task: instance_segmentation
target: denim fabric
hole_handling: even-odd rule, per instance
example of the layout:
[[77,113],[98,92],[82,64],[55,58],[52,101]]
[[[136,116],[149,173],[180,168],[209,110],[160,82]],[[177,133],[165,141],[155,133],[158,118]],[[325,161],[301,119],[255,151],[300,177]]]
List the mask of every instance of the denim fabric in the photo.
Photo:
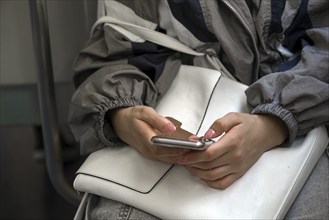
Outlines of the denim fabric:
[[160,219],[149,214],[138,209],[132,207],[126,204],[121,203],[116,201],[93,195],[90,195],[87,201],[87,205],[85,214],[84,218],[85,220],[98,219],[96,220],[105,219],[128,220],[132,219],[151,220],[156,220]]

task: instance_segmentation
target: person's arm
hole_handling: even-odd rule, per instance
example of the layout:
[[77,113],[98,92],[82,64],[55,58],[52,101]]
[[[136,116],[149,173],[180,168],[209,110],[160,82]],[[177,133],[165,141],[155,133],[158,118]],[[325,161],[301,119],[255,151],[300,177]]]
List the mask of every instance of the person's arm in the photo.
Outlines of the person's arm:
[[285,71],[273,73],[263,77],[249,87],[246,92],[247,98],[253,114],[268,114],[277,116],[284,122],[289,130],[289,138],[286,143],[287,146],[295,139],[296,135],[302,135],[319,125],[328,124],[329,120],[329,112],[328,108],[329,104],[329,47],[329,28],[313,30],[309,33],[313,40],[314,45],[304,47],[300,53],[300,58],[298,64],[291,69]]
[[217,137],[225,132],[224,136],[217,142],[213,144],[207,149],[201,152],[192,152],[176,162],[186,165],[190,172],[194,175],[202,179],[210,186],[215,188],[224,189],[232,184],[252,166],[264,152],[280,145],[287,146],[294,140],[297,135],[303,135],[315,127],[321,125],[328,124],[329,120],[329,73],[329,30],[327,26],[326,28],[316,28],[309,31],[308,34],[313,44],[303,47],[300,52],[299,61],[296,66],[288,70],[273,73],[263,77],[249,87],[246,93],[252,114],[231,113],[215,121],[208,131],[205,135],[206,138]]
[[[155,107],[161,92],[155,85],[157,81],[161,76],[166,66],[170,64],[172,66],[176,63],[175,59],[171,59],[172,55],[176,52],[149,42],[132,42],[123,35],[114,29],[106,25],[98,27],[83,49],[79,54],[75,63],[75,68],[76,74],[74,78],[77,88],[72,98],[69,115],[69,121],[71,129],[75,137],[80,143],[81,153],[86,154],[94,151],[102,147],[120,143],[120,139],[115,132],[107,114],[110,111],[115,109],[142,105]],[[134,21],[139,22],[135,14],[136,19]],[[141,17],[141,21],[146,22]],[[125,16],[129,17],[127,13]]]

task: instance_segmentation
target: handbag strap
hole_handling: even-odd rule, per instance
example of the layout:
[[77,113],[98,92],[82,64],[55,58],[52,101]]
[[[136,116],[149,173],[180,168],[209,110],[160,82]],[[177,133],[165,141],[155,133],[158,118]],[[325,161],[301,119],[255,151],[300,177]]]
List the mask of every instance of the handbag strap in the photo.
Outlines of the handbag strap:
[[135,41],[142,41],[142,42],[146,40],[154,43],[171,49],[176,51],[195,56],[206,56],[206,58],[213,67],[218,70],[222,72],[223,75],[227,77],[236,81],[234,77],[225,67],[218,58],[214,52],[210,49],[205,52],[198,52],[189,47],[178,40],[165,34],[159,32],[152,29],[119,20],[115,18],[108,16],[103,16],[98,19],[94,24],[90,33],[93,34],[97,26],[102,24],[106,24],[110,26],[120,32],[128,36]]
[[174,50],[188,54],[196,56],[204,56],[205,54],[206,53],[198,52],[196,51],[187,46],[176,39],[169,36],[165,34],[158,32],[154,30],[133,24],[122,21],[119,20],[109,16],[104,16],[100,18],[99,18],[93,26],[92,29],[92,33],[93,33],[96,27],[101,24],[107,24],[117,29],[117,26],[123,27],[138,36],[143,39],[154,43]]

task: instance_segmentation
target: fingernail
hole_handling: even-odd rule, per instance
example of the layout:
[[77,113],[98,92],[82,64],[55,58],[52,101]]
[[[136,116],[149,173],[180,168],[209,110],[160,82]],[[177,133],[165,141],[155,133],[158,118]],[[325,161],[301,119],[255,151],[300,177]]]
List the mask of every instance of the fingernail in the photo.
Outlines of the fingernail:
[[215,135],[215,131],[214,130],[210,128],[205,134],[204,137],[206,139],[214,138],[212,137]]
[[164,128],[163,132],[167,133],[174,132],[176,129],[175,125],[172,123],[168,123]]

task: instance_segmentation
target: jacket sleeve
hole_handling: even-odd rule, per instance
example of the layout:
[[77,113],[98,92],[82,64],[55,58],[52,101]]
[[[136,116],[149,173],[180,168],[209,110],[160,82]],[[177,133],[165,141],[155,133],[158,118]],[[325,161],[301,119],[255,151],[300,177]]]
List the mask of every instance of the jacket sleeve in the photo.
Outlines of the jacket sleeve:
[[69,121],[70,127],[75,138],[80,144],[80,150],[81,154],[87,154],[92,152],[105,146],[116,145],[122,143],[115,134],[106,116],[107,111],[117,108],[139,105],[155,106],[159,93],[155,83],[162,73],[168,57],[172,55],[173,51],[148,42],[133,43],[110,27],[102,24],[89,40],[84,48],[79,54],[74,66],[76,72],[74,79],[77,88],[72,98],[69,113]]
[[135,68],[128,65],[106,66],[98,70],[85,80],[79,87],[74,94],[71,101],[69,119],[71,129],[76,139],[79,141],[82,154],[89,153],[98,149],[119,142],[106,116],[107,111],[117,108],[139,105],[148,105],[152,106],[156,102],[157,96],[156,88],[150,79],[145,75]]
[[323,124],[328,124],[329,120],[329,74],[329,53],[328,49],[329,41],[329,28],[319,28],[308,31],[308,36],[312,39],[313,45],[304,46],[301,51],[298,57],[299,62],[291,69],[284,70],[269,74],[263,77],[250,86],[246,92],[248,102],[254,114],[269,114],[274,115],[282,119],[289,129],[289,138],[284,145],[288,145],[295,139],[296,135],[302,135],[314,128]]

